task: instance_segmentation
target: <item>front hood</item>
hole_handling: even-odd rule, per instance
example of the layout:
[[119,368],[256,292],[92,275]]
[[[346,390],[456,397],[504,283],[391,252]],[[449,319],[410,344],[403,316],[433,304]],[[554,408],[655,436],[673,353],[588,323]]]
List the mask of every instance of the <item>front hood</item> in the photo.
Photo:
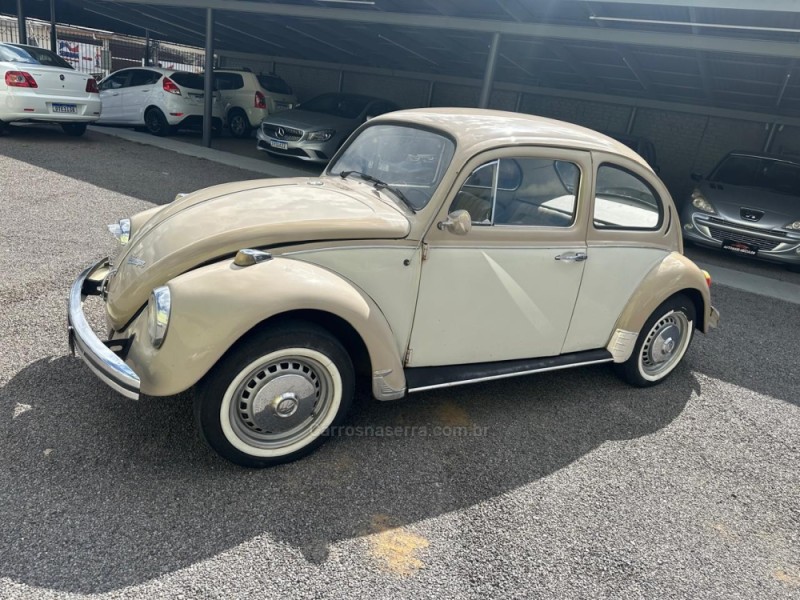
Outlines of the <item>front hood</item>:
[[125,323],[147,300],[152,289],[197,266],[234,253],[243,248],[256,248],[318,240],[369,239],[399,239],[407,236],[411,228],[408,219],[369,185],[339,178],[293,178],[248,181],[211,187],[186,196],[161,209],[137,231],[123,253],[115,261],[116,274],[109,280],[107,310],[112,323],[118,327]]
[[[773,192],[763,189],[725,184],[704,182],[700,189],[702,193],[718,212],[721,218],[750,226],[768,229],[780,228],[800,218],[800,197]],[[755,221],[743,218],[742,209],[748,209],[763,212],[763,216]]]
[[301,110],[303,109],[292,109],[269,116],[264,122],[272,125],[288,127],[308,131],[322,129],[334,129],[338,131],[354,130],[359,124],[358,119],[347,119],[323,113]]

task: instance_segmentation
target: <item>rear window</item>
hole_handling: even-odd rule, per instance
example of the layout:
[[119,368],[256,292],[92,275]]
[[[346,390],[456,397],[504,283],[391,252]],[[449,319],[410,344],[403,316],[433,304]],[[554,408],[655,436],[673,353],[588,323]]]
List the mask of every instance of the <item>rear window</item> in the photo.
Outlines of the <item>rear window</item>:
[[49,50],[38,48],[9,44],[7,45],[0,45],[0,57],[3,61],[16,62],[30,64],[37,64],[45,66],[50,66],[62,68],[73,69],[73,67],[65,60]]
[[280,77],[267,75],[259,75],[257,78],[260,85],[266,90],[273,93],[290,95],[293,93],[291,87],[283,80]]
[[168,76],[177,84],[182,87],[199,90],[204,90],[204,78],[197,74],[178,71]]

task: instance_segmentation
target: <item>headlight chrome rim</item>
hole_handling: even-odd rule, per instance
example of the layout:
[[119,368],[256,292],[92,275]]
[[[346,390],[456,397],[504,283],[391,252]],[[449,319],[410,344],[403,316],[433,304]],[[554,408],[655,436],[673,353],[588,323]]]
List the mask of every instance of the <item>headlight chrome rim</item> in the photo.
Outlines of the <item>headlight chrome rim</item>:
[[171,294],[168,286],[161,286],[154,289],[151,293],[148,303],[147,311],[148,315],[147,321],[148,331],[151,343],[156,349],[162,346],[168,331],[171,309]]

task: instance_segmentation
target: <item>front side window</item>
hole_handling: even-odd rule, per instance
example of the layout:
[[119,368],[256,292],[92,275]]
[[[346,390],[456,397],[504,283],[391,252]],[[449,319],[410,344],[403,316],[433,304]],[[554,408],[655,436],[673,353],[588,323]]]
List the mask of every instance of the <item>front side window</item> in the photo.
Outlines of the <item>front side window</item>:
[[130,71],[125,71],[123,72],[117,73],[109,77],[105,80],[99,86],[101,90],[110,90],[119,89],[127,86],[130,75]]
[[455,143],[444,135],[433,131],[398,125],[375,125],[362,131],[329,167],[327,173],[344,177],[358,177],[400,194],[402,201],[415,211],[423,208],[427,205],[449,166],[455,150]]
[[475,225],[502,225],[548,227],[569,227],[574,221],[580,178],[580,168],[572,162],[542,158],[502,158],[480,165],[466,180],[450,207],[450,212],[457,210],[468,210]]
[[657,229],[660,225],[663,211],[661,202],[655,190],[640,177],[620,167],[605,164],[598,167],[596,183],[593,222],[596,229]]

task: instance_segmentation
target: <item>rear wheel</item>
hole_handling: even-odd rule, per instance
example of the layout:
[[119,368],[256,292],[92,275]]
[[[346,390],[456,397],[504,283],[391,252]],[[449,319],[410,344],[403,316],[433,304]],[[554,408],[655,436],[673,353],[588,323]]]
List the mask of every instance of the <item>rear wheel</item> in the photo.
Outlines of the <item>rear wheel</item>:
[[63,123],[61,125],[62,129],[67,135],[77,137],[83,136],[86,131],[87,127],[86,123]]
[[245,112],[240,109],[234,109],[229,113],[228,120],[228,126],[233,137],[240,138],[246,138],[250,135],[252,128]]
[[170,133],[170,127],[163,113],[157,108],[150,108],[145,113],[145,126],[148,132],[159,137],[164,137]]
[[248,467],[266,467],[295,460],[313,451],[329,437],[329,428],[342,422],[352,405],[354,390],[354,371],[349,355],[336,338],[325,330],[309,323],[292,322],[270,329],[263,335],[253,335],[237,346],[216,365],[203,380],[195,397],[195,415],[202,436],[212,449],[233,463]]
[[630,384],[639,387],[648,387],[660,383],[676,368],[684,356],[692,340],[696,315],[694,305],[688,297],[678,294],[668,299],[655,310],[643,327],[631,356],[626,362],[614,365],[619,376]]

